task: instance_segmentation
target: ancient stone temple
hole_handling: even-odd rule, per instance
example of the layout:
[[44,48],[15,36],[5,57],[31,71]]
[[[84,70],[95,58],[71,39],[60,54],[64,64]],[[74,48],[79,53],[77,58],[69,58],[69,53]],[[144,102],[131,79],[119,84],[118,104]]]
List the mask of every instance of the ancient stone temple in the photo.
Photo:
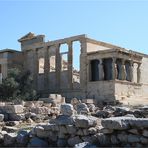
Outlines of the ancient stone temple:
[[[68,98],[74,98],[72,97],[83,98],[92,98],[97,101],[104,100],[113,100],[133,97],[144,98],[148,98],[148,71],[147,67],[148,63],[148,55],[129,50],[113,45],[88,38],[86,35],[80,35],[53,41],[44,41],[45,35],[37,35],[37,36],[32,33],[27,34],[18,40],[21,44],[21,51],[17,51],[9,49],[1,50],[0,53],[0,84],[2,81],[2,76],[4,79],[7,75],[8,68],[17,66],[22,67],[26,70],[30,70],[34,80],[34,86],[36,90],[44,96],[45,96],[51,93],[59,93]],[[74,43],[78,41],[80,48],[74,48]],[[61,50],[62,45],[67,45],[67,50]],[[80,64],[80,68],[75,68],[75,63]]]

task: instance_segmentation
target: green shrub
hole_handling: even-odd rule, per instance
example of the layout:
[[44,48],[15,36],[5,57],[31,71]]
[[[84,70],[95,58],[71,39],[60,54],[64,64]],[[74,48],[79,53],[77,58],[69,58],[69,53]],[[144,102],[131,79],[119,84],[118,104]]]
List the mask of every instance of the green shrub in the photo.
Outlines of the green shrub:
[[9,100],[16,99],[31,100],[36,99],[36,92],[33,88],[33,79],[29,71],[22,71],[16,68],[13,68],[8,70],[8,77],[4,79],[2,84],[0,84],[0,99],[3,100]]

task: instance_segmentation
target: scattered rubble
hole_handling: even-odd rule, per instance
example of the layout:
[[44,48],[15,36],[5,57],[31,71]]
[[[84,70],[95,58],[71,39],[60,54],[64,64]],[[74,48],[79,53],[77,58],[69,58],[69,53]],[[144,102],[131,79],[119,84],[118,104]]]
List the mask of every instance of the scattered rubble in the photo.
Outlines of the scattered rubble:
[[102,146],[140,147],[144,147],[148,146],[148,106],[138,107],[133,108],[122,106],[112,106],[108,105],[103,107],[98,107],[94,105],[91,99],[81,101],[75,98],[71,100],[71,104],[65,102],[65,98],[59,95],[50,94],[49,98],[40,99],[40,101],[35,101],[17,102],[11,104],[9,103],[0,103],[0,123],[1,127],[0,131],[0,146],[29,147],[52,147],[54,146],[59,147],[63,147],[68,146],[77,148],[80,147],[92,147],[94,148]]

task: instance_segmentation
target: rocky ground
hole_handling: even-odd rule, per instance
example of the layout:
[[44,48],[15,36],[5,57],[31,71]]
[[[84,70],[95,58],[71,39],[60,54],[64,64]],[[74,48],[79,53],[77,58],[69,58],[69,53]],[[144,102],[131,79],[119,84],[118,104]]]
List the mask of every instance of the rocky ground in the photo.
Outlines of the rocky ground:
[[103,146],[112,147],[116,146],[129,147],[148,147],[148,106],[139,106],[135,107],[127,106],[113,106],[109,105],[105,106],[101,105],[95,106],[92,100],[87,100],[81,101],[75,98],[71,100],[71,103],[65,103],[65,99],[60,95],[55,94],[51,94],[48,98],[42,98],[38,101],[29,101],[25,102],[21,101],[9,102],[0,102],[0,122],[1,126],[0,133],[0,147],[55,147],[79,147],[77,148],[86,147],[99,147],[97,146],[105,147]]

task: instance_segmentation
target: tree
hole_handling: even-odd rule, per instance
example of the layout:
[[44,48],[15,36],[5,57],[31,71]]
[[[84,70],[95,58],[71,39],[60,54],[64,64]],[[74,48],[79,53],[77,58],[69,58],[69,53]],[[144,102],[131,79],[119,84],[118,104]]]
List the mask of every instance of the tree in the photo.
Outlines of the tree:
[[0,99],[3,100],[22,99],[25,100],[29,100],[36,99],[36,92],[33,88],[33,79],[30,72],[28,71],[22,71],[16,68],[12,68],[14,69],[9,69],[8,73],[8,77],[4,79],[2,84],[0,84]]

